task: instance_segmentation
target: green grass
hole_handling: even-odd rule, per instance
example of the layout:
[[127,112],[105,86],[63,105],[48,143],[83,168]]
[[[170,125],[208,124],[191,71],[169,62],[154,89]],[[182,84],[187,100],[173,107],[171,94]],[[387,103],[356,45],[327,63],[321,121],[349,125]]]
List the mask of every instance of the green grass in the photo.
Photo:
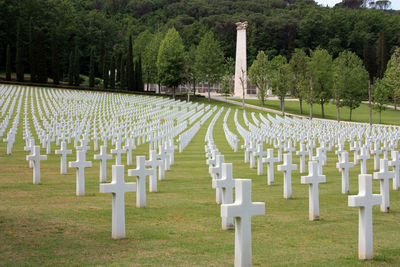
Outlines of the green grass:
[[[400,110],[395,110],[388,108],[382,112],[382,124],[389,124],[400,125]],[[368,105],[362,103],[359,108],[353,110],[352,115],[352,121],[369,123],[369,109]],[[335,120],[337,119],[337,113],[335,104],[329,103],[324,104],[325,118]],[[285,112],[300,115],[300,106],[298,101],[285,101]],[[266,100],[264,107],[280,111],[280,100]],[[349,121],[349,107],[340,107],[340,119],[343,121]],[[313,117],[318,118],[322,118],[321,113],[321,105],[313,103]],[[261,101],[257,99],[249,99],[245,100],[246,103],[262,107]],[[303,115],[309,116],[310,112],[309,104],[303,101]],[[375,110],[373,110],[373,123],[379,123],[379,113]],[[230,98],[230,99],[239,102],[243,101],[240,99],[236,99]]]
[[[221,231],[220,207],[215,203],[215,192],[211,187],[211,181],[204,155],[204,137],[212,116],[202,127],[183,153],[175,152],[175,164],[166,174],[166,180],[158,183],[159,192],[147,194],[147,208],[141,209],[135,208],[135,193],[126,193],[126,238],[121,240],[111,240],[111,194],[99,194],[99,161],[93,161],[93,167],[86,169],[86,196],[75,197],[75,171],[69,168],[67,175],[59,175],[59,157],[53,154],[48,156],[48,160],[41,163],[41,185],[32,185],[32,172],[25,159],[22,140],[22,120],[12,156],[5,155],[5,143],[0,143],[0,266],[58,266],[62,265],[143,266],[233,266],[234,256],[234,231]],[[300,184],[300,173],[293,173],[293,199],[287,200],[283,198],[282,172],[275,172],[275,186],[266,186],[266,175],[257,176],[256,169],[250,169],[248,164],[244,164],[242,150],[236,153],[229,147],[224,135],[222,125],[225,110],[216,123],[213,136],[219,149],[225,156],[225,161],[233,163],[234,178],[252,178],[252,200],[266,202],[266,215],[252,218],[253,266],[398,266],[400,262],[400,237],[399,233],[400,192],[391,191],[391,213],[383,215],[376,206],[373,211],[375,260],[366,262],[357,260],[358,220],[358,209],[347,207],[347,196],[341,194],[340,174],[335,167],[337,159],[332,150],[328,155],[328,164],[324,167],[327,183],[320,185],[320,221],[312,222],[308,221],[308,186]],[[357,177],[359,170],[358,165],[350,171],[350,194],[358,194]],[[148,145],[141,145],[133,155],[148,155]],[[236,133],[232,111],[228,121],[230,130]],[[112,161],[108,161],[108,182],[110,181]],[[374,192],[379,192],[379,183],[374,180]],[[244,127],[242,112],[239,110],[239,120]],[[86,157],[92,161],[94,152],[90,151]],[[135,182],[134,178],[125,176],[127,182]],[[196,98],[195,101],[209,103],[203,98]],[[218,105],[228,107],[225,103],[213,102]],[[75,160],[75,155],[69,155],[68,160]],[[135,163],[124,170],[135,167]],[[367,166],[373,166],[371,159]]]

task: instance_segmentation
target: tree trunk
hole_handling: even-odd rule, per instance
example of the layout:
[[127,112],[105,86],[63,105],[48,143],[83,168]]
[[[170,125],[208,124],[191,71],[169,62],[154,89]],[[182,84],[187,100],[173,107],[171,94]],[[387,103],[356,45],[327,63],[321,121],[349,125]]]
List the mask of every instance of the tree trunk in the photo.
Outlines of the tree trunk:
[[324,109],[324,104],[325,103],[321,102],[321,114],[322,118],[325,118]]
[[397,102],[398,101],[394,100],[394,110],[397,110]]
[[159,81],[158,84],[158,94],[161,94],[161,85]]
[[352,121],[352,108],[350,106],[350,113],[349,120]]
[[337,122],[340,122],[340,112],[339,101],[339,97],[337,88],[336,83],[336,79],[334,82],[334,88],[336,101],[337,117]]
[[379,114],[379,122],[381,125],[381,113],[382,111],[380,109]]
[[177,88],[173,87],[173,99],[176,100],[176,96],[175,89]]
[[313,97],[312,95],[313,93],[313,83],[312,74],[311,72],[310,79],[310,98],[309,96],[310,102],[310,117],[311,121],[313,117],[313,99],[312,101]]
[[303,114],[303,109],[302,105],[303,101],[302,98],[299,98],[300,110],[300,114]]
[[147,71],[147,80],[146,91],[149,91],[149,86],[150,80],[149,82],[150,78],[149,80],[150,76],[149,78],[150,74],[149,76],[149,71]]
[[282,116],[285,116],[285,110],[284,101],[284,97],[280,99],[281,103],[281,106]]
[[210,94],[210,84],[208,81],[208,101],[210,102],[211,101]]
[[371,83],[372,83],[370,79],[368,85],[368,89],[369,105],[369,123],[371,127],[372,125],[372,102],[371,87]]
[[245,91],[243,88],[243,94],[242,105],[242,109],[244,109],[245,105]]
[[196,81],[197,80],[193,79],[193,99],[195,97],[196,89]]

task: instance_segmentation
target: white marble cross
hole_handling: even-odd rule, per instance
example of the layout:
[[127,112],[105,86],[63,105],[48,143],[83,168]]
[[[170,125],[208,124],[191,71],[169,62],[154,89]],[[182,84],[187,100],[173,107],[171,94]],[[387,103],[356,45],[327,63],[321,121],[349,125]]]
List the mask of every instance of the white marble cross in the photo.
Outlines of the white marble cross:
[[[216,157],[215,164],[214,166],[210,166],[209,168],[209,172],[212,176],[212,180],[214,181],[215,180],[220,179],[222,172],[222,165],[224,162],[224,156],[222,155],[217,155]],[[216,202],[217,204],[221,204],[222,202],[222,193],[221,188],[216,188]]]
[[160,180],[164,180],[165,178],[165,162],[166,158],[165,153],[164,154],[161,150],[157,155],[157,159],[161,160],[161,163],[163,164],[160,164],[159,169],[159,174],[158,179]]
[[278,171],[283,171],[284,173],[284,198],[291,198],[292,196],[291,183],[291,175],[292,171],[297,170],[297,166],[296,164],[292,164],[292,156],[289,154],[285,154],[284,157],[284,164],[280,165],[277,166]]
[[394,176],[393,179],[393,190],[399,190],[400,188],[400,175],[399,177],[400,169],[400,161],[399,152],[397,151],[392,151],[391,154],[392,160],[388,162],[388,165],[392,167],[393,167]]
[[354,163],[350,162],[349,163],[348,153],[347,151],[343,151],[341,157],[341,162],[338,162],[336,165],[337,168],[341,171],[342,175],[342,194],[348,194],[349,192],[349,168],[350,168],[354,167]]
[[69,161],[69,167],[72,168],[76,168],[76,195],[79,196],[83,196],[85,193],[85,176],[84,172],[85,168],[90,167],[92,167],[92,162],[88,161],[86,161],[86,150],[77,150],[77,160],[73,162]]
[[372,175],[366,174],[359,174],[359,195],[348,196],[348,206],[353,207],[359,207],[359,228],[358,247],[359,259],[365,260],[373,258],[373,235],[372,212],[372,208],[373,206],[381,204],[382,200],[382,196],[377,194],[372,194]]
[[124,153],[126,153],[126,150],[121,148],[121,143],[120,141],[116,141],[115,149],[111,149],[110,151],[112,154],[116,154],[115,161],[115,165],[121,165],[121,155]]
[[68,150],[67,147],[66,142],[64,141],[62,141],[60,150],[55,150],[55,154],[59,154],[61,155],[60,166],[60,173],[62,174],[66,174],[67,172],[67,156],[68,154],[72,154],[72,150]]
[[135,176],[137,177],[136,186],[137,184],[136,195],[136,207],[138,208],[142,208],[146,207],[146,176],[154,174],[152,169],[147,169],[145,163],[145,156],[136,156],[136,169],[129,169],[128,172],[128,176]]
[[[233,189],[235,186],[235,179],[233,179],[232,170],[232,163],[222,163],[222,172],[220,178],[221,179],[216,179],[212,181],[212,187],[214,188],[221,189],[222,193],[222,204],[231,204],[233,201]],[[222,229],[225,230],[229,229],[233,229],[233,217],[222,217]]]
[[292,145],[292,140],[290,139],[289,138],[287,146],[284,148],[285,152],[288,152],[288,154],[292,155],[292,152],[296,150],[295,149]]
[[249,154],[250,168],[255,168],[255,159],[256,145],[256,141],[251,141],[250,144],[250,146],[248,150],[249,150]]
[[274,150],[272,149],[267,149],[267,157],[265,158],[263,158],[263,163],[267,163],[267,184],[269,185],[273,185],[274,183],[274,163],[279,161],[279,159],[278,158],[274,158]]
[[326,158],[324,154],[323,149],[324,148],[320,147],[318,148],[317,148],[316,152],[316,156],[313,156],[313,160],[318,162],[319,164],[318,163],[319,169],[319,173],[322,174],[323,172],[322,166],[324,165],[324,161],[326,161]]
[[40,155],[40,146],[34,146],[33,153],[34,154],[28,155],[26,156],[26,160],[34,162],[33,163],[33,184],[39,184],[40,182],[40,161],[43,160],[47,160],[47,156],[45,155]]
[[125,151],[126,149],[127,157],[127,165],[132,165],[132,150],[136,149],[135,142],[133,138],[129,138],[127,141],[126,145],[124,147]]
[[226,218],[233,217],[235,220],[235,266],[252,266],[252,252],[251,229],[251,217],[257,215],[265,215],[265,203],[261,202],[251,202],[251,179],[235,179],[235,192],[236,198],[234,204],[221,204],[221,216]]
[[242,149],[244,149],[244,163],[248,163],[249,161],[249,152],[248,147],[249,149],[249,143],[248,139],[245,138],[244,141],[244,145],[241,146]]
[[157,160],[157,154],[155,150],[150,150],[149,155],[149,160],[147,160],[145,161],[145,165],[151,167],[152,173],[149,177],[149,192],[157,192],[157,167],[159,167],[162,163],[162,161],[161,160]]
[[296,155],[299,155],[300,157],[300,161],[299,172],[302,173],[306,172],[306,168],[305,157],[308,153],[305,148],[305,144],[300,143],[300,150],[298,151],[296,151]]
[[263,160],[262,162],[263,156],[266,156],[266,152],[264,151],[263,150],[263,143],[261,143],[257,145],[257,151],[253,153],[257,158],[257,175],[262,175],[263,173]]
[[360,155],[357,155],[357,160],[362,162],[360,163],[361,173],[359,174],[365,174],[367,173],[367,169],[366,164],[368,159],[370,159],[370,155],[369,155],[366,147],[363,147],[362,146]]
[[124,196],[126,192],[136,192],[136,183],[125,183],[124,178],[124,165],[112,165],[112,182],[108,184],[100,184],[100,193],[112,193],[112,238],[115,239],[125,238],[125,205]]
[[100,160],[100,172],[99,176],[100,182],[106,182],[106,178],[107,174],[106,172],[107,166],[107,160],[112,159],[112,155],[107,154],[107,147],[104,145],[103,144],[100,148],[100,154],[93,155],[95,160]]
[[[34,142],[35,144],[34,138],[29,138],[28,143],[24,148],[24,151],[29,151],[29,155],[32,155],[34,150],[34,145],[35,147]],[[33,168],[33,162],[29,160],[29,167],[32,168]]]
[[309,184],[309,219],[310,221],[319,220],[319,191],[318,189],[319,183],[325,183],[326,179],[325,175],[322,175],[318,173],[319,163],[315,161],[310,161],[308,162],[309,166],[309,175],[307,176],[301,176],[301,183],[304,184]]
[[390,207],[389,186],[389,179],[391,179],[395,176],[393,171],[388,171],[388,160],[384,159],[380,159],[380,171],[378,172],[374,172],[374,179],[380,180],[380,193],[382,197],[382,202],[380,208],[381,212],[388,212],[390,211]]
[[374,156],[374,170],[380,169],[379,168],[379,155],[380,155],[382,151],[379,148],[380,144],[379,146],[379,141],[375,141],[374,144],[374,148],[375,149],[371,150],[371,152]]

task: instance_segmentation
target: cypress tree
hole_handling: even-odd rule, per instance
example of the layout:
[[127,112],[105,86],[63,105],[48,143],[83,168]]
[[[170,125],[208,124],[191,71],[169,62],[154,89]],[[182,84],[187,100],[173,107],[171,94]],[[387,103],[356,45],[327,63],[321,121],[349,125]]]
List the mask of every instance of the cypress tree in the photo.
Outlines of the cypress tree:
[[10,81],[11,79],[11,71],[12,73],[11,66],[11,59],[10,50],[10,46],[8,43],[6,53],[6,81]]
[[89,87],[94,87],[95,85],[94,64],[94,50],[92,47],[91,52],[90,58],[89,75]]
[[104,34],[102,31],[101,34],[99,44],[99,62],[98,69],[100,76],[100,78],[103,78],[104,59],[105,55],[104,38]]
[[111,57],[110,72],[110,88],[115,89],[115,61],[114,56]]
[[30,80],[33,82],[37,82],[37,75],[36,71],[37,65],[35,52],[36,48],[35,39],[35,33],[34,31],[32,18],[30,19],[29,28],[29,56],[30,76]]
[[121,75],[120,76],[121,69],[121,65],[122,55],[123,54],[119,53],[115,63],[117,72],[116,75],[116,82],[120,82],[120,79]]
[[73,85],[74,74],[73,69],[73,63],[74,55],[72,51],[71,52],[69,57],[69,61],[68,78],[68,83],[69,85]]
[[136,85],[137,83],[136,90],[139,91],[144,91],[143,77],[142,72],[142,64],[141,57],[139,57],[138,61],[136,63],[135,73],[136,77]]
[[22,27],[20,21],[18,21],[17,25],[17,29],[16,48],[16,71],[17,81],[19,82],[23,82],[24,80],[24,50],[22,36]]
[[34,51],[35,49],[35,65],[36,63],[35,70],[35,81],[41,83],[47,83],[47,67],[45,51],[44,52],[45,46],[45,36],[42,30],[38,30],[36,34],[35,46]]
[[380,31],[379,33],[378,40],[376,56],[377,68],[377,74],[378,78],[383,78],[386,69],[388,58],[387,60],[386,48],[385,35],[383,31]]
[[103,87],[104,89],[108,88],[109,78],[109,76],[108,71],[109,73],[108,67],[106,62],[104,62],[103,73],[103,78],[104,76],[103,83]]
[[131,91],[135,89],[134,69],[133,63],[132,46],[132,38],[131,36],[129,37],[128,52],[126,62],[126,67],[127,85],[127,89]]
[[126,85],[126,81],[125,77],[126,79],[125,68],[125,60],[121,54],[121,58],[120,73],[120,89],[125,89]]
[[73,63],[73,77],[75,87],[80,85],[80,53],[78,45],[78,41],[76,39],[75,41],[75,47]]
[[56,33],[54,30],[52,34],[51,47],[51,59],[52,73],[53,83],[55,84],[59,84],[59,67],[57,57],[57,48]]

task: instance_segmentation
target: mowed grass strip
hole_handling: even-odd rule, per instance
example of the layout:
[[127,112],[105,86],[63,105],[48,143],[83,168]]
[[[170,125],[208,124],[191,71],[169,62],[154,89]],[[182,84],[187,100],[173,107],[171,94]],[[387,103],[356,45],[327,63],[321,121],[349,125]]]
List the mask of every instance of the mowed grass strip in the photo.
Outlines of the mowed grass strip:
[[[221,231],[220,207],[215,202],[215,192],[211,187],[211,181],[204,155],[204,138],[212,116],[203,126],[183,153],[175,152],[175,164],[166,174],[166,180],[158,183],[159,192],[147,194],[147,208],[138,210],[135,206],[135,193],[126,193],[126,228],[127,238],[120,240],[111,240],[111,194],[99,194],[99,161],[93,161],[93,168],[86,168],[86,196],[75,197],[75,169],[68,169],[68,175],[59,175],[59,155],[50,154],[47,161],[41,161],[41,185],[32,185],[32,171],[28,166],[23,148],[21,120],[12,156],[5,155],[5,143],[0,143],[0,259],[0,265],[9,266],[111,265],[134,266],[233,266],[234,256],[234,231]],[[253,262],[254,266],[279,266],[283,265],[306,266],[362,266],[369,265],[384,266],[400,264],[400,237],[398,228],[400,216],[400,193],[391,189],[391,213],[382,214],[376,206],[373,211],[375,259],[367,262],[357,260],[358,224],[358,209],[347,207],[347,196],[341,194],[341,177],[335,166],[337,158],[333,151],[328,153],[328,164],[323,168],[328,182],[320,185],[320,222],[308,222],[308,186],[300,184],[300,173],[294,172],[292,178],[293,199],[283,200],[283,174],[275,171],[275,186],[266,186],[266,174],[257,177],[256,171],[243,162],[243,150],[234,153],[225,139],[222,124],[226,109],[216,123],[213,135],[218,148],[225,157],[225,161],[233,163],[234,178],[252,178],[252,200],[266,202],[266,215],[252,218]],[[350,170],[350,194],[358,194],[358,183],[359,165]],[[133,155],[148,155],[148,144],[138,146]],[[231,106],[233,109],[228,120],[229,129],[237,134],[233,119],[236,106]],[[108,182],[111,182],[111,166],[115,160],[109,160],[108,165]],[[373,181],[374,192],[379,193],[379,182]],[[242,111],[239,109],[239,122],[244,126]],[[368,173],[373,173],[371,159],[368,163]],[[87,160],[93,160],[93,151],[88,151]],[[125,176],[126,182],[135,182],[135,178]],[[230,106],[219,102],[211,102],[220,106]],[[75,151],[67,160],[75,160]],[[125,170],[136,167],[135,163],[131,166],[125,166]],[[209,103],[203,98],[195,101]],[[251,110],[247,109],[249,121]],[[294,163],[299,163],[296,155]],[[125,155],[121,161],[126,162]]]

